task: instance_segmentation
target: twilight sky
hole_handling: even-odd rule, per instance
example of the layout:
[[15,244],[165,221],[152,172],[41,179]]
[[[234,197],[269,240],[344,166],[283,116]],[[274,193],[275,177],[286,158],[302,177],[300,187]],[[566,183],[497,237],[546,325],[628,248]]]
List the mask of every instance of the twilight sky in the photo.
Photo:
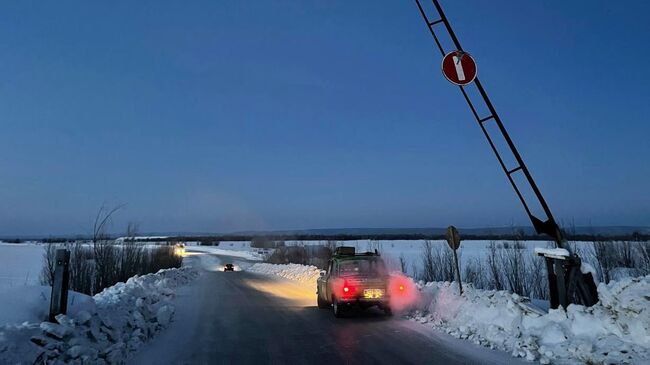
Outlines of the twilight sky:
[[[123,231],[128,220],[138,222],[142,231],[225,232],[239,230],[355,227],[498,226],[529,223],[457,88],[448,83],[439,72],[440,58],[413,1],[232,1],[2,2],[0,12],[0,235],[89,233],[93,215],[101,205],[128,204],[116,217],[113,231]],[[465,49],[476,58],[481,79],[558,220],[583,225],[650,225],[650,101],[648,87],[650,80],[650,2],[638,1],[446,1],[442,3]]]

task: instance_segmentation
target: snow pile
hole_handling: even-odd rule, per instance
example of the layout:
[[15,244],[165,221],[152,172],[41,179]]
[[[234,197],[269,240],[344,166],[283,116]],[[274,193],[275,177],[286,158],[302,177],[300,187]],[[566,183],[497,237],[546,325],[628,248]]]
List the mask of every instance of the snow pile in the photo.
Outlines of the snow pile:
[[[0,296],[0,327],[7,324],[14,324],[27,322],[32,323],[39,323],[47,319],[49,311],[50,299],[52,288],[49,286],[22,286],[4,290]],[[92,297],[81,293],[70,291],[68,297],[67,311],[70,316],[82,310],[92,311],[95,307],[95,303]]]
[[257,273],[269,275],[274,275],[278,276],[299,282],[311,288],[316,289],[316,282],[319,276],[320,270],[315,266],[295,264],[279,264],[257,263],[247,269],[247,271]]
[[411,318],[422,323],[427,323],[458,338],[467,339],[478,344],[511,352],[513,356],[539,361],[544,364],[551,363],[570,363],[627,364],[648,363],[650,359],[650,275],[642,278],[630,278],[598,287],[600,302],[591,308],[571,304],[566,310],[558,309],[544,314],[531,310],[525,298],[503,291],[477,290],[468,285],[463,296],[459,296],[456,284],[439,282],[419,284],[421,299]]
[[174,313],[174,307],[169,303],[174,294],[174,288],[186,284],[197,276],[197,272],[190,268],[160,270],[159,273],[130,278],[126,283],[119,283],[94,296],[94,306],[88,306],[83,310],[56,317],[56,323],[45,322],[39,323],[26,322],[19,325],[6,325],[0,327],[0,363],[62,363],[121,364],[125,362],[128,353],[138,348],[141,344],[170,323]]

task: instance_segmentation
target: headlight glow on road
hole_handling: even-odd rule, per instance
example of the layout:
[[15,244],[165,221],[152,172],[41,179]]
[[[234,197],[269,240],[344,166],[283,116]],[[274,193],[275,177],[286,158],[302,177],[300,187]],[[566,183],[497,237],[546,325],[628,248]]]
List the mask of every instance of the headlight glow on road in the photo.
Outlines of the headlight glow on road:
[[281,281],[273,281],[250,279],[246,279],[242,281],[247,285],[259,291],[278,297],[285,299],[290,300],[292,306],[305,307],[315,306],[316,302],[315,297],[315,290],[310,290],[295,284]]

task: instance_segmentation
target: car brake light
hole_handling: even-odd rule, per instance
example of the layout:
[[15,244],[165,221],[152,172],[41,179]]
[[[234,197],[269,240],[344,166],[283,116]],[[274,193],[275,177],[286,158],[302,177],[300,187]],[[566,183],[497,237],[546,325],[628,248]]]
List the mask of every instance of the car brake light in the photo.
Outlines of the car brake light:
[[404,291],[404,286],[403,285],[399,285],[399,289],[400,291]]
[[349,295],[353,295],[355,292],[355,288],[347,283],[348,282],[344,282],[343,285],[342,289],[343,293],[344,296]]

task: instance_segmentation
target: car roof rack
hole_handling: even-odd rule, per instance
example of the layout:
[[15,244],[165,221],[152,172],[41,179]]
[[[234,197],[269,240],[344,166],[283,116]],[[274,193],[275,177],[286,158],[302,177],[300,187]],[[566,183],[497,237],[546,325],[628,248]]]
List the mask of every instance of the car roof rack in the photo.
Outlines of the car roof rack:
[[337,247],[334,253],[334,256],[381,256],[376,248],[374,252],[370,252],[356,253],[356,249],[355,247],[347,246],[339,246],[341,247]]

